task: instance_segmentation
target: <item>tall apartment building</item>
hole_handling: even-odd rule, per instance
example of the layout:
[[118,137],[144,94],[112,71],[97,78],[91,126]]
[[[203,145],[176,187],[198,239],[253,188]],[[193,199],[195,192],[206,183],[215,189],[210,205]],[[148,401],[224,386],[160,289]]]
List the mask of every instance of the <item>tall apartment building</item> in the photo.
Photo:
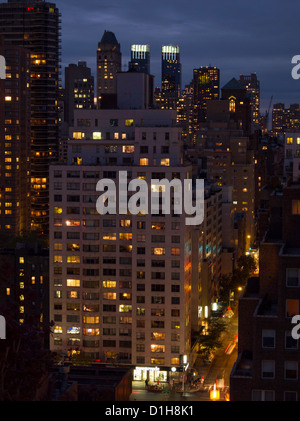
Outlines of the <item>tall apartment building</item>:
[[251,105],[252,121],[252,131],[258,130],[260,122],[260,82],[257,78],[256,72],[249,75],[240,75],[239,83],[245,88],[249,96]]
[[30,123],[30,54],[28,50],[20,47],[2,44],[0,40],[0,55],[4,56],[6,60],[6,80],[0,80],[1,95],[0,100],[0,131],[2,140],[0,150],[0,228],[1,232],[8,231],[13,237],[29,231],[31,225],[30,204],[30,154],[31,150]]
[[176,109],[176,104],[181,94],[181,73],[180,50],[180,46],[164,45],[162,48],[161,81],[161,93],[163,98],[164,108],[171,109]]
[[65,80],[64,103],[64,112],[65,120],[69,126],[74,126],[74,109],[94,109],[94,78],[91,73],[91,69],[87,66],[86,62],[80,61],[76,64],[71,64],[65,68]]
[[177,108],[176,106],[177,114],[177,123],[181,126],[182,130],[182,134],[184,142],[187,145],[191,143],[191,139],[193,131],[192,132],[193,126],[193,86],[192,82],[188,85],[186,85],[180,97],[177,102]]
[[218,100],[220,91],[220,72],[218,68],[214,67],[201,67],[198,69],[194,69],[193,74],[193,128],[194,132],[199,130],[199,122],[205,122],[207,118],[207,102],[210,100]]
[[122,60],[122,56],[120,46],[113,32],[105,30],[101,40],[98,45],[97,56],[97,98],[98,108],[104,108],[108,109],[117,107],[117,72],[121,72]]
[[30,52],[30,63],[31,67],[30,80],[31,102],[31,169],[32,229],[46,233],[48,229],[49,217],[49,164],[57,160],[59,143],[58,108],[58,94],[60,51],[60,14],[55,4],[50,2],[25,0],[24,1],[8,0],[8,3],[0,3],[0,33],[3,37],[5,43],[16,46],[26,47]]
[[232,370],[230,380],[230,400],[235,401],[299,401],[300,396],[299,377],[299,340],[292,337],[292,330],[295,326],[292,322],[292,317],[299,314],[300,295],[299,290],[300,257],[299,252],[299,218],[300,190],[298,182],[291,182],[280,191],[273,191],[270,211],[269,226],[260,245],[259,277],[249,279],[239,301],[239,328],[238,357]]
[[[184,163],[182,157],[181,128],[176,126],[176,111],[119,109],[115,110],[75,110],[75,125],[70,132],[68,165],[52,165],[51,171],[50,276],[50,319],[55,321],[54,333],[51,339],[51,349],[57,352],[82,353],[93,359],[126,363],[137,366],[134,375],[137,380],[148,375],[152,378],[166,378],[173,368],[179,369],[182,356],[190,358],[192,313],[191,301],[192,279],[192,227],[186,225],[185,214],[133,214],[99,215],[96,209],[96,202],[100,194],[96,189],[96,184],[100,179],[107,178],[114,180],[118,189],[120,171],[127,171],[128,180],[135,179],[147,180],[150,195],[159,188],[150,179],[189,179],[192,175],[191,166]],[[199,264],[193,267],[198,270]]]
[[150,74],[150,46],[148,45],[133,44],[132,46],[131,44],[131,60],[129,63],[129,70],[133,70],[135,71],[142,72]]
[[[236,104],[243,101],[240,88],[237,95],[234,89],[230,89],[224,99],[207,101],[207,121],[201,124],[196,138],[196,142],[191,144],[186,151],[187,156],[192,161],[199,177],[204,178],[221,186],[232,186],[232,202],[235,214],[245,214],[245,244],[239,244],[240,252],[246,251],[255,240],[255,221],[254,217],[255,207],[255,187],[258,180],[256,176],[256,153],[255,144],[248,131],[251,115],[242,108],[244,104]],[[235,88],[230,83],[229,88]],[[246,111],[250,111],[247,106]]]

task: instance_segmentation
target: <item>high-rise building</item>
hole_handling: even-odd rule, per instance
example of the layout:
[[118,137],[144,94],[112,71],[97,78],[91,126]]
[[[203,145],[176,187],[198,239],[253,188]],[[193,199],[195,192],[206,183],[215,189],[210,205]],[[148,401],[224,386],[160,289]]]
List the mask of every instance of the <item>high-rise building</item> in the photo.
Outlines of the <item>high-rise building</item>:
[[207,102],[210,100],[218,100],[220,91],[220,72],[218,68],[214,67],[201,67],[198,69],[194,69],[193,74],[193,130],[196,131],[199,129],[199,122],[205,122],[207,117]]
[[[182,129],[182,134],[184,143],[189,144],[191,140],[193,131],[193,84],[192,82],[188,85],[186,85],[184,90],[183,90],[181,95],[177,102],[177,122]],[[158,96],[156,96],[156,105],[157,103]]]
[[176,109],[176,104],[181,94],[181,69],[180,54],[180,50],[179,46],[165,45],[162,48],[162,64],[161,85],[161,89],[162,95],[164,99],[164,108]]
[[49,163],[56,161],[58,157],[59,139],[58,112],[59,68],[60,58],[60,13],[55,4],[50,2],[26,0],[22,1],[8,0],[8,3],[0,3],[0,31],[6,44],[25,47],[30,51],[30,61],[31,69],[30,73],[31,101],[31,184],[32,206],[32,229],[46,233],[48,229],[49,219]]
[[221,92],[221,100],[229,100],[229,110],[231,119],[233,120],[244,133],[246,135],[250,135],[252,132],[252,118],[250,97],[249,96],[246,89],[241,83],[241,82],[234,78],[232,78],[229,82],[222,87]]
[[74,109],[90,109],[94,108],[94,78],[91,73],[91,69],[87,67],[86,62],[80,61],[77,64],[71,64],[65,68],[65,81],[64,104],[65,102],[64,110],[65,120],[69,126],[74,125]]
[[0,131],[2,141],[0,147],[0,192],[0,228],[1,232],[7,231],[13,236],[22,234],[30,230],[31,223],[30,182],[30,154],[31,150],[30,123],[30,51],[20,47],[2,44],[0,39],[0,54],[5,57],[6,63],[6,80],[0,80],[1,95],[0,100]]
[[144,72],[150,74],[150,46],[148,45],[144,45],[135,44],[131,45],[131,60],[129,63],[129,70],[134,70],[140,72]]
[[239,81],[246,90],[249,96],[251,105],[252,119],[252,130],[258,130],[260,121],[260,83],[255,72],[250,75],[240,75]]
[[98,45],[97,56],[97,98],[98,108],[104,108],[109,109],[117,107],[117,73],[121,71],[122,61],[122,56],[119,44],[114,33],[110,31],[105,30],[101,40]]

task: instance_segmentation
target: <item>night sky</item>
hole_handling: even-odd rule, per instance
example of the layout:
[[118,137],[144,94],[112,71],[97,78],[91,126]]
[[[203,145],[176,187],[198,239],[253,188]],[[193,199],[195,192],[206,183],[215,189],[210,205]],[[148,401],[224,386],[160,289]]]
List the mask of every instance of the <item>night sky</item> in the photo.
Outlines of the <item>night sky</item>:
[[183,86],[191,81],[194,68],[210,65],[219,67],[221,72],[221,87],[233,77],[239,78],[239,74],[248,74],[256,72],[261,84],[261,102],[262,110],[268,107],[270,96],[274,96],[273,103],[284,102],[287,106],[291,103],[300,103],[300,80],[294,80],[291,76],[291,60],[294,55],[300,55],[300,0],[227,0],[171,0],[84,0],[57,0],[56,3],[62,14],[62,71],[66,65],[82,60],[86,61],[95,75],[97,47],[105,29],[114,32],[121,46],[123,70],[127,70],[131,44],[149,44],[151,49],[151,72],[155,77],[155,86],[160,86],[161,58],[161,45],[166,44],[179,45],[181,50],[182,74]]

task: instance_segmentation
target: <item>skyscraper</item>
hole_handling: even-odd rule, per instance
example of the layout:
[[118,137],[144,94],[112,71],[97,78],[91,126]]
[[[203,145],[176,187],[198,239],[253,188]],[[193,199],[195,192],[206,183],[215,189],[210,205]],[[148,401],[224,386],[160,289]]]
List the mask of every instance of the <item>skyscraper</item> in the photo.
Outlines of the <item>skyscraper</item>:
[[121,71],[121,64],[122,57],[120,47],[115,35],[113,32],[105,30],[101,40],[98,45],[97,56],[97,96],[98,108],[116,108],[117,104],[117,72]]
[[176,105],[177,101],[180,96],[181,92],[181,71],[180,54],[180,50],[179,46],[165,45],[162,48],[162,63],[161,86],[162,95],[164,98],[164,108],[169,108],[176,109]]
[[65,91],[64,96],[65,104],[64,108],[65,120],[71,127],[74,123],[74,109],[92,109],[94,106],[94,78],[91,73],[91,69],[87,67],[86,62],[79,61],[78,65],[72,64],[65,68]]
[[260,111],[260,83],[255,72],[250,75],[240,75],[239,81],[246,90],[249,96],[251,105],[252,119],[252,131],[259,129]]
[[59,143],[58,108],[58,96],[60,52],[60,14],[55,4],[50,2],[26,0],[22,1],[8,0],[8,3],[0,3],[0,31],[6,44],[26,47],[30,52],[30,63],[31,67],[30,76],[31,98],[31,163],[32,229],[47,233],[49,220],[49,164],[57,160]]
[[144,72],[150,74],[150,46],[148,45],[141,45],[133,44],[135,45],[131,45],[131,60],[129,63],[129,70],[134,70],[140,72]]
[[0,132],[1,136],[0,153],[0,228],[1,232],[7,231],[14,235],[19,235],[30,230],[30,138],[30,55],[29,51],[21,47],[13,46],[6,46],[0,42],[0,54],[4,56],[6,60],[6,80],[0,80]]
[[194,131],[198,131],[200,122],[205,122],[207,117],[207,101],[212,100],[219,100],[220,82],[220,72],[218,68],[214,67],[201,67],[198,69],[194,69],[193,76],[193,125]]

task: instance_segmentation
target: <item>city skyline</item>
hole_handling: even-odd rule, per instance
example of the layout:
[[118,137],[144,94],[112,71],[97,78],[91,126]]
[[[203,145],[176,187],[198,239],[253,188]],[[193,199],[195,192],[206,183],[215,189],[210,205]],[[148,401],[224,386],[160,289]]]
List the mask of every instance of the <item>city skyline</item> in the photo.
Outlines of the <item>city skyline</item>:
[[[161,46],[171,44],[180,46],[182,67],[182,88],[192,80],[194,68],[211,65],[220,68],[221,88],[233,77],[239,78],[239,74],[250,74],[256,72],[261,83],[261,105],[262,111],[267,109],[272,95],[274,103],[282,102],[287,104],[298,103],[299,81],[293,79],[291,75],[292,66],[291,61],[293,56],[300,53],[295,34],[297,10],[299,10],[299,4],[292,0],[289,8],[279,1],[265,1],[263,5],[256,0],[246,5],[233,0],[225,4],[218,2],[205,3],[189,1],[183,5],[178,2],[167,2],[162,9],[159,3],[155,0],[150,9],[144,4],[131,0],[125,5],[118,1],[104,4],[91,0],[87,3],[66,0],[57,4],[61,11],[64,23],[62,34],[62,67],[66,66],[74,61],[85,60],[95,74],[97,45],[105,29],[114,32],[121,46],[122,58],[122,70],[127,70],[130,59],[130,44],[149,44],[151,51],[151,72],[155,77],[155,86],[161,86]],[[75,19],[80,15],[80,21]]]

